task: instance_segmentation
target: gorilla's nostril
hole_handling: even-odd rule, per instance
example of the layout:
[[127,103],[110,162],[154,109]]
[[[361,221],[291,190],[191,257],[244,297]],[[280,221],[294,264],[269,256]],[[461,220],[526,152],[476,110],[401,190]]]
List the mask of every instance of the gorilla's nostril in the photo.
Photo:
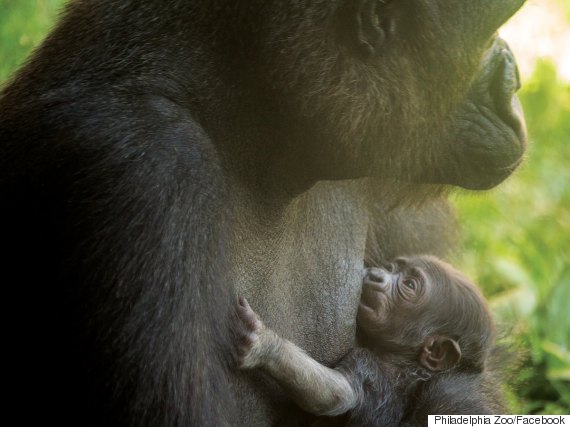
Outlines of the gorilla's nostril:
[[384,271],[380,269],[370,269],[368,273],[368,280],[380,283],[384,283],[385,281],[386,276]]
[[520,73],[516,61],[512,52],[508,47],[503,48],[501,52],[503,56],[504,60],[504,69],[505,69],[504,73],[508,75],[510,72],[510,77],[514,85],[513,84],[514,93],[521,89],[522,85],[521,84]]
[[496,63],[490,86],[490,94],[494,104],[494,108],[500,118],[516,133],[520,140],[526,140],[526,133],[521,111],[517,106],[518,101],[515,94],[521,87],[521,83],[518,69],[515,58],[506,44],[499,52],[500,61]]
[[522,85],[520,75],[519,69],[513,57],[512,61],[514,62],[515,74],[515,78],[516,82],[515,87],[515,92],[517,92],[521,89]]

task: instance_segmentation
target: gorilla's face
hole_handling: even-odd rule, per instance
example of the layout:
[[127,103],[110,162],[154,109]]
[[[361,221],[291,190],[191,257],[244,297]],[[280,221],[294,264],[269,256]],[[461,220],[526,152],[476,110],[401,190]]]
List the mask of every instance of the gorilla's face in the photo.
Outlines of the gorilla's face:
[[411,182],[456,185],[472,189],[485,189],[498,184],[512,172],[520,162],[526,146],[526,133],[521,109],[515,94],[519,84],[515,60],[506,44],[495,36],[496,29],[523,4],[525,0],[322,0],[309,2],[297,0],[288,5],[287,14],[279,13],[280,5],[266,8],[268,28],[259,32],[268,36],[262,45],[266,80],[259,83],[270,97],[280,101],[274,106],[282,116],[286,137],[282,144],[296,153],[302,152],[311,161],[302,165],[311,169],[316,179],[337,179],[376,175],[389,182]]

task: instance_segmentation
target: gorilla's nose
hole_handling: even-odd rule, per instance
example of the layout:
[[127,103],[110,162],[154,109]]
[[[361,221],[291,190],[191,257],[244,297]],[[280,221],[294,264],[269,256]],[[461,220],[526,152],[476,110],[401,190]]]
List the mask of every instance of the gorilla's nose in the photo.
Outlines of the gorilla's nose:
[[518,138],[521,142],[520,147],[525,148],[527,135],[525,123],[521,105],[515,93],[521,88],[520,75],[514,55],[507,43],[498,37],[495,42],[494,51],[494,56],[491,61],[492,73],[490,85],[490,94],[493,100],[495,109],[501,119],[514,130]]
[[376,268],[372,268],[369,270],[368,277],[369,279],[376,282],[380,282],[381,283],[385,281],[386,272],[382,269]]
[[379,290],[386,290],[389,286],[391,279],[391,274],[387,271],[381,268],[369,268],[366,273],[364,280],[364,285],[370,286],[378,289]]
[[515,57],[513,52],[508,44],[503,38],[497,37],[495,41],[495,48],[498,52],[498,56],[502,56],[503,60],[504,73],[506,78],[512,80],[512,93],[517,92],[522,87],[521,83],[519,71]]

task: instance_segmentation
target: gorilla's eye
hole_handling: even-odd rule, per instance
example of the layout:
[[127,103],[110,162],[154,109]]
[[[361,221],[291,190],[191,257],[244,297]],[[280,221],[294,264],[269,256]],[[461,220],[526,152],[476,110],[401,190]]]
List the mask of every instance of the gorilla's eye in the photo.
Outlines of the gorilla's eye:
[[417,283],[416,283],[415,279],[407,279],[403,281],[403,285],[409,289],[413,291],[416,291],[417,287]]
[[401,278],[398,282],[396,287],[398,296],[404,301],[411,302],[415,301],[418,296],[419,298],[421,284],[417,277],[401,274]]
[[406,299],[415,298],[421,293],[423,284],[423,278],[419,273],[417,269],[413,268],[404,275],[403,274],[399,284],[399,291],[402,296]]

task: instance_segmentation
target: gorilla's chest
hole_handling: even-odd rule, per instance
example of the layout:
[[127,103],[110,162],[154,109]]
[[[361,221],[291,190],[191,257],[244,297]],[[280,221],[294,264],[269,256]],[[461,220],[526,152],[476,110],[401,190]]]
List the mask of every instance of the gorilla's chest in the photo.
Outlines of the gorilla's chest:
[[358,182],[320,183],[288,205],[276,221],[257,221],[255,214],[246,215],[239,221],[240,229],[235,236],[242,250],[233,252],[235,285],[239,294],[247,297],[252,306],[269,326],[282,336],[294,342],[318,360],[327,363],[334,363],[352,347],[354,340],[356,308],[360,292],[367,224],[367,217]]

